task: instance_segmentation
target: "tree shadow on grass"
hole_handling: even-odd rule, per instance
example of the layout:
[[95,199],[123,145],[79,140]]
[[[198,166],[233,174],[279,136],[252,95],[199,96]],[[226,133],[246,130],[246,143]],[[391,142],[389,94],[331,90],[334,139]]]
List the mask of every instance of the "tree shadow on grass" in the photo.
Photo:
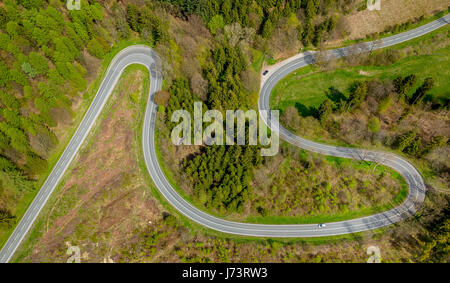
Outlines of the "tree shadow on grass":
[[342,101],[346,101],[347,99],[347,97],[339,90],[332,86],[326,91],[326,95],[328,99],[329,99],[336,104],[340,103]]
[[[347,101],[347,97],[340,91],[334,87],[332,85],[326,92],[326,97],[329,99],[336,105],[340,104],[342,102]],[[303,117],[312,116],[317,118],[318,114],[318,107],[308,107],[301,103],[297,102],[295,104],[295,108],[298,110],[299,114]]]
[[295,103],[295,107],[299,113],[302,117],[313,116],[314,118],[317,114],[317,109],[314,107],[309,107],[304,105],[304,104],[297,102]]

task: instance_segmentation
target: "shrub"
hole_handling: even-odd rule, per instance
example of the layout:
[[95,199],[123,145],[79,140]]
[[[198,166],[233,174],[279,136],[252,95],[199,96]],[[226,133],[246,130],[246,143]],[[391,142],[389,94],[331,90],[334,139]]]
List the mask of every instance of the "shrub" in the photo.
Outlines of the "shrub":
[[103,47],[98,41],[97,39],[93,38],[89,41],[89,42],[87,46],[89,53],[96,57],[101,59],[105,54]]
[[376,117],[372,117],[369,121],[368,126],[368,130],[373,133],[377,133],[380,129],[380,122],[378,118]]

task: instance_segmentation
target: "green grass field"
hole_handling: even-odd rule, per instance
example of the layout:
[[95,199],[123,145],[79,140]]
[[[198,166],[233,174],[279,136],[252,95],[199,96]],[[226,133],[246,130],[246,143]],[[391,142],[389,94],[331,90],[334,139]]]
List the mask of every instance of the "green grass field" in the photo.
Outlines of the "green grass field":
[[[405,76],[413,73],[417,75],[419,82],[417,86],[427,77],[433,77],[436,83],[435,87],[429,93],[435,97],[449,97],[449,92],[450,82],[448,79],[450,75],[450,46],[447,47],[439,50],[430,55],[413,56],[407,57],[389,66],[359,66],[326,72],[316,72],[314,67],[310,66],[300,69],[292,73],[279,82],[272,92],[271,101],[271,105],[276,109],[283,111],[290,106],[296,106],[302,113],[302,105],[306,108],[313,107],[317,107],[329,96],[338,93],[342,93],[346,97],[350,84],[356,81],[370,80],[376,78],[383,80],[388,78],[393,79],[399,76]],[[308,114],[304,110],[303,115]]]

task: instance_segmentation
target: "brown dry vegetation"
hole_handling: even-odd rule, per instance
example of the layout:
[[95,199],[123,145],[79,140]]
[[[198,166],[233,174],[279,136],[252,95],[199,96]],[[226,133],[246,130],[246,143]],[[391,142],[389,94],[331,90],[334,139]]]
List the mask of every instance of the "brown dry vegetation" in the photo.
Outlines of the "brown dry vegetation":
[[[107,257],[108,251],[113,250],[120,246],[122,241],[129,241],[135,230],[149,225],[149,221],[156,222],[162,218],[155,200],[151,198],[145,185],[136,161],[139,152],[135,138],[136,120],[142,113],[137,113],[138,105],[133,105],[129,96],[130,92],[142,95],[142,90],[144,73],[140,70],[121,80],[121,88],[112,95],[117,96],[117,100],[112,106],[111,115],[101,122],[100,130],[96,136],[90,137],[93,141],[76,160],[76,165],[65,182],[57,199],[53,204],[42,228],[42,236],[34,247],[30,260],[35,261],[48,261],[58,250],[66,248],[66,242],[73,244],[79,244],[84,251],[90,254],[89,248],[102,249]],[[100,257],[88,256],[90,261],[103,261]],[[80,244],[89,238],[91,244]]]
[[333,45],[338,44],[342,40],[341,36],[344,34],[346,35],[344,39],[348,39],[352,40],[364,38],[369,34],[371,34],[385,31],[388,27],[396,24],[408,22],[409,20],[413,20],[422,16],[429,16],[447,9],[450,5],[450,1],[444,0],[381,0],[381,11],[374,11],[364,10],[355,12],[349,15],[343,16],[339,21],[336,32],[336,40],[331,40],[326,44]]
[[[168,17],[170,25],[169,32],[174,41],[170,43],[158,46],[157,50],[166,60],[167,64],[164,65],[167,75],[165,78],[170,80],[182,74],[186,76],[189,80],[191,89],[202,99],[206,100],[206,94],[208,83],[202,76],[202,65],[207,57],[208,51],[212,46],[210,33],[203,23],[202,19],[196,15],[189,16],[185,21],[175,18],[171,15],[166,14],[164,17]],[[176,60],[167,60],[172,57]]]
[[390,172],[382,170],[373,172],[373,166],[369,166],[363,163],[339,161],[343,164],[335,163],[324,156],[312,154],[289,145],[283,144],[279,155],[267,160],[266,164],[255,172],[253,193],[249,206],[250,213],[255,214],[263,212],[267,215],[302,216],[325,215],[359,211],[364,208],[381,207],[390,203],[401,190],[401,183],[392,176]]

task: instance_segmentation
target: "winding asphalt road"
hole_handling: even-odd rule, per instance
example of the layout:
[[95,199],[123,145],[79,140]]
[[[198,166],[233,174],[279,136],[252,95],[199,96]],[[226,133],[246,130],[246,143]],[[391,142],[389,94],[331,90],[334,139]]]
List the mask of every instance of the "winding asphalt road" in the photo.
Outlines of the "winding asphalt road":
[[[291,133],[268,117],[262,116],[267,125],[282,138],[292,144],[311,151],[327,155],[362,160],[370,160],[391,167],[400,173],[405,179],[409,186],[409,193],[405,201],[400,206],[385,212],[366,217],[345,221],[329,223],[322,229],[316,224],[282,225],[252,224],[227,221],[208,214],[196,208],[182,198],[170,184],[162,171],[156,154],[155,143],[155,124],[157,108],[152,99],[155,92],[161,89],[162,81],[160,62],[159,58],[149,47],[136,45],[126,48],[119,52],[112,61],[93,101],[86,114],[62,155],[23,217],[0,252],[0,262],[8,262],[33,224],[36,218],[72,161],[96,120],[124,69],[131,64],[141,64],[149,69],[151,82],[143,127],[143,149],[145,161],[148,171],[156,186],[169,203],[181,213],[190,219],[206,227],[226,233],[262,237],[315,237],[337,235],[358,232],[378,228],[392,224],[415,214],[425,197],[425,188],[424,183],[418,171],[407,161],[393,154],[359,149],[331,146],[306,140]],[[271,91],[278,81],[294,70],[314,62],[314,54],[309,54],[297,60],[290,61],[268,75],[260,91],[259,110],[270,110],[269,99]],[[376,49],[389,46],[418,37],[441,27],[450,22],[449,15],[428,24],[404,33],[383,39],[381,44],[368,43],[364,49]],[[327,52],[335,57],[341,57],[355,52],[355,48],[341,48]]]

